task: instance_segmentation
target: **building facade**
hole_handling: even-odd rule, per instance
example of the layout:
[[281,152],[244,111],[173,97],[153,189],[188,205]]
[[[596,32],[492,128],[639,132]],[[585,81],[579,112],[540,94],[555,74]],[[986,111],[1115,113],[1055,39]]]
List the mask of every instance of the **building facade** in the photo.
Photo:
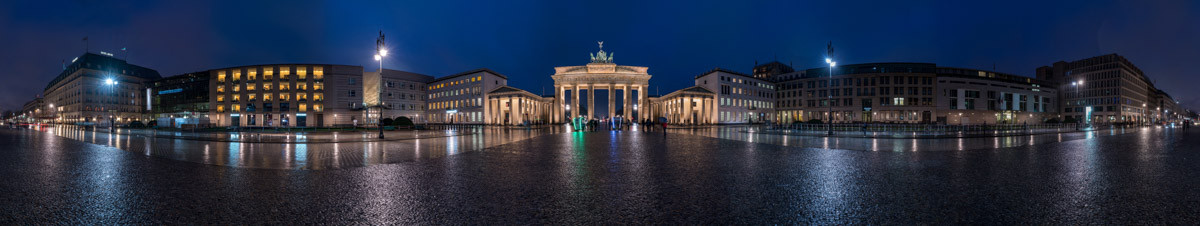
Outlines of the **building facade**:
[[774,76],[784,74],[791,73],[795,72],[794,68],[790,66],[777,61],[773,61],[768,63],[754,66],[752,70],[753,77],[758,79],[765,80],[772,80]]
[[554,99],[552,96],[546,97],[536,95],[527,91],[507,86],[503,86],[488,92],[486,104],[487,104],[487,113],[485,119],[487,124],[498,125],[518,125],[541,124],[549,122],[551,115],[551,106]]
[[1061,102],[1060,106],[1063,117],[1067,119],[1087,123],[1148,123],[1152,121],[1152,96],[1156,89],[1144,73],[1126,58],[1116,54],[1110,54],[1069,62],[1056,62],[1049,66],[1044,66],[1037,69],[1037,78],[1057,82]]
[[[229,127],[317,127],[374,126],[382,118],[408,117],[418,123],[514,125],[569,122],[573,118],[603,119],[620,117],[632,121],[663,118],[672,123],[704,125],[708,124],[785,123],[819,120],[824,122],[845,123],[1033,124],[1054,120],[1080,121],[1086,123],[1183,123],[1190,115],[1172,96],[1156,88],[1143,72],[1122,56],[1111,54],[1037,68],[1037,78],[974,69],[943,67],[930,63],[870,63],[796,70],[777,61],[755,66],[751,75],[717,68],[694,77],[693,86],[656,97],[648,96],[650,74],[647,67],[616,65],[611,54],[600,49],[587,65],[555,67],[553,94],[543,96],[509,86],[507,76],[485,68],[437,78],[416,73],[386,69],[366,73],[361,66],[322,64],[277,64],[228,67],[161,78],[157,71],[125,62],[106,53],[86,53],[73,60],[45,87],[42,97],[28,103],[18,115],[26,122],[55,122],[107,126],[110,120],[119,124],[157,119],[160,126],[180,127],[187,124]],[[608,112],[597,112],[601,91],[607,91]]]
[[[591,56],[591,62],[582,66],[571,66],[555,67],[555,74],[550,77],[554,80],[555,102],[552,106],[554,123],[568,122],[572,119],[582,117],[590,119],[599,119],[620,117],[630,121],[636,121],[648,118],[649,114],[640,114],[636,109],[645,105],[646,96],[651,76],[646,67],[618,65],[613,62],[612,54],[604,52],[601,44],[601,50]],[[595,113],[595,102],[598,96],[599,90],[606,90],[608,103],[608,114]],[[587,103],[582,103],[586,97]]]
[[73,59],[58,76],[48,83],[43,92],[45,106],[54,106],[51,110],[55,122],[97,125],[124,124],[134,121],[146,121],[150,120],[148,105],[150,95],[145,84],[161,78],[157,71],[128,63],[124,60],[115,58],[109,53],[102,52],[98,54],[89,52]]
[[937,98],[936,119],[937,123],[954,124],[1035,124],[1061,117],[1057,112],[1058,96],[1055,83],[1037,79],[1008,74],[979,70],[958,68],[938,67],[937,72],[937,87],[939,94]]
[[209,120],[210,106],[210,100],[209,96],[211,77],[209,71],[203,71],[166,77],[149,83],[149,87],[151,95],[150,109],[151,117],[155,119],[158,126],[180,128],[186,125],[205,127],[212,126]]
[[391,118],[406,117],[415,123],[419,123],[426,110],[427,90],[427,84],[435,79],[431,76],[411,72],[388,69],[383,69],[382,77],[378,72],[364,72],[364,103],[367,107],[366,113],[363,117],[368,119],[367,123],[374,124],[379,116],[379,110],[383,111],[382,117]]
[[719,122],[719,112],[717,103],[718,95],[710,90],[700,86],[691,87],[672,92],[666,95],[659,97],[652,97],[648,99],[650,109],[648,114],[655,118],[665,118],[668,123],[676,124],[697,125],[715,124]]
[[319,64],[279,64],[244,66],[210,70],[210,105],[211,109],[210,120],[219,126],[246,127],[321,127],[359,125],[363,123],[362,90],[362,67],[354,66]]
[[489,69],[483,68],[447,76],[433,80],[426,86],[427,94],[425,117],[418,120],[423,122],[432,123],[459,124],[485,124],[488,110],[484,102],[487,97],[487,92],[503,86],[507,86],[507,77]]
[[778,120],[785,122],[807,121],[814,119],[839,123],[923,123],[968,124],[1038,123],[1058,116],[1055,112],[1057,93],[1052,82],[1002,73],[969,69],[942,67],[927,63],[870,63],[835,67],[831,78],[829,68],[817,68],[774,76],[777,87]]
[[717,120],[707,123],[719,124],[758,123],[772,120],[775,116],[775,84],[769,81],[752,77],[748,75],[720,68],[716,68],[695,77],[694,85],[716,93],[717,107],[714,111]]
[[791,122],[812,120],[831,121],[837,123],[860,122],[913,123],[932,123],[935,108],[934,97],[935,66],[931,64],[913,63],[874,63],[849,65],[835,67],[830,78],[830,68],[814,68],[799,72],[777,76],[778,92],[781,120]]

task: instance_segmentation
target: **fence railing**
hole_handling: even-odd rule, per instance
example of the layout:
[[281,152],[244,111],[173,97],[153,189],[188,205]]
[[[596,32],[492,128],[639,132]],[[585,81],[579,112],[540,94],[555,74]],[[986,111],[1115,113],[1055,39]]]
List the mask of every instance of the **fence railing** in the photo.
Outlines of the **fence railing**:
[[795,133],[825,133],[831,129],[838,134],[870,133],[875,134],[884,133],[930,135],[969,134],[1021,134],[1055,132],[1077,131],[1120,128],[1128,128],[1141,126],[1132,124],[1095,124],[1071,123],[1047,124],[1002,124],[980,125],[953,125],[931,124],[882,124],[860,123],[820,124],[814,123],[799,123],[795,124],[783,124],[767,125],[764,129],[768,131]]

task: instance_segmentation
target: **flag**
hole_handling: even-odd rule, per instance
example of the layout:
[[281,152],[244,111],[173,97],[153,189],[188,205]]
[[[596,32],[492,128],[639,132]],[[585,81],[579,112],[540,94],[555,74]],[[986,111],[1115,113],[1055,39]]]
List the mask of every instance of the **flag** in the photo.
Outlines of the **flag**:
[[88,39],[88,37],[86,36],[84,37],[83,37],[81,41],[87,41]]

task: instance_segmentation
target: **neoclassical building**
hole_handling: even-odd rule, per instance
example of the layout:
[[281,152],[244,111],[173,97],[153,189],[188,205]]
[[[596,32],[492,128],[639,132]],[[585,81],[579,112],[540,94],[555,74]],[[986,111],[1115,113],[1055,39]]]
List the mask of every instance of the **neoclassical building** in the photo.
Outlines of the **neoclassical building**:
[[[651,76],[647,72],[647,67],[617,65],[613,63],[613,55],[602,50],[603,42],[599,42],[601,50],[591,56],[591,63],[583,66],[573,66],[555,67],[556,73],[550,77],[554,78],[555,99],[553,105],[552,122],[557,123],[565,122],[568,118],[582,117],[589,118],[599,118],[595,111],[596,90],[608,90],[608,112],[606,116],[612,117],[616,116],[639,120],[648,118],[648,114],[636,114],[637,106],[644,106],[647,99],[647,89]],[[586,94],[586,113],[580,108],[581,102]],[[617,90],[621,91],[622,104],[618,107],[617,102]],[[634,99],[634,90],[638,97]]]
[[719,122],[717,101],[717,94],[701,86],[694,86],[676,91],[660,97],[653,97],[649,98],[649,114],[656,118],[665,118],[668,123],[693,125],[698,124],[715,124]]
[[487,110],[485,118],[487,124],[502,125],[540,124],[549,122],[554,97],[550,96],[539,96],[527,91],[507,86],[502,86],[487,92]]

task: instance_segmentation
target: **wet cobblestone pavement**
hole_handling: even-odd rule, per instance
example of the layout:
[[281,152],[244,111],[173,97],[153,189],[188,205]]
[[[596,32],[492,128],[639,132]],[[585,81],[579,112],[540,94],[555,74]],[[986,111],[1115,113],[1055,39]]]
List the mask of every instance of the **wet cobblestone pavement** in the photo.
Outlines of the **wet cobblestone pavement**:
[[[0,224],[167,224],[172,223],[245,224],[609,224],[613,223],[730,224],[1192,224],[1200,221],[1195,206],[1200,205],[1200,141],[1198,132],[1153,128],[1134,132],[1086,135],[1056,142],[993,146],[988,139],[970,143],[973,148],[951,148],[940,151],[870,151],[803,147],[778,139],[737,140],[736,133],[719,140],[720,134],[701,131],[691,134],[622,131],[555,133],[508,138],[470,148],[449,148],[467,141],[440,141],[431,149],[462,150],[401,161],[317,170],[247,168],[240,165],[183,160],[114,147],[135,148],[136,138],[113,138],[112,146],[94,144],[96,139],[63,137],[40,131],[0,129],[0,175],[7,180],[0,184]],[[918,148],[946,146],[940,143],[918,144]],[[388,156],[409,151],[388,149]],[[171,143],[172,148],[195,144]]]

